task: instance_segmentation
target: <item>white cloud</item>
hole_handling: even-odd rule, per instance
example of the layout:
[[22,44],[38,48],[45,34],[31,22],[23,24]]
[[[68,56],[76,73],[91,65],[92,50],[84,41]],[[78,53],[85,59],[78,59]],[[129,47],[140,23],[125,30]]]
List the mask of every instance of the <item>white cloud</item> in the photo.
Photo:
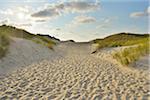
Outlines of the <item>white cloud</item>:
[[25,13],[29,13],[30,12],[30,8],[28,6],[20,7],[21,6],[17,7],[18,10]]
[[9,22],[10,24],[10,19],[6,18],[8,19],[0,20],[0,25],[6,24],[6,26]]
[[130,14],[130,17],[133,18],[137,18],[145,16],[148,16],[150,13],[150,7],[148,7],[145,11],[141,12],[143,11],[139,12],[134,12]]
[[82,16],[76,16],[73,21],[73,23],[80,23],[78,24],[85,23],[91,23],[96,21],[97,20],[93,17],[81,15]]
[[146,16],[146,13],[144,12],[133,12],[135,13],[131,13],[130,16],[130,17],[135,18],[139,17]]
[[148,14],[150,14],[150,5],[147,9]]
[[46,9],[33,14],[31,16],[36,18],[40,18],[43,19],[41,18],[46,18],[46,19],[55,17],[60,15],[59,11],[56,10],[58,9],[50,8],[48,9]]
[[96,3],[85,2],[81,1],[83,2],[70,2],[66,3],[65,8],[67,11],[71,12],[75,13],[73,12],[84,13],[94,11],[98,9],[99,7],[99,3],[94,4]]
[[65,2],[57,4],[47,4],[44,8],[44,9],[32,14],[31,16],[34,18],[38,18],[45,19],[46,17],[46,19],[50,18],[48,19],[53,18],[59,16],[62,14],[69,13],[69,12],[76,13],[85,13],[97,10],[99,7],[100,6],[99,3],[95,3],[82,1],[73,1],[69,2]]
[[65,29],[68,29],[69,26],[69,30],[74,30],[82,25],[86,25],[96,22],[96,19],[94,17],[82,15],[81,16],[77,16],[73,18],[73,20],[69,23],[65,25]]
[[14,13],[11,9],[7,9],[5,10],[0,10],[0,14],[5,15],[13,15]]
[[99,21],[97,27],[96,25],[96,29],[107,29],[107,28],[112,26],[112,22],[117,19],[119,18],[117,17],[112,17],[110,18],[105,18]]
[[26,6],[19,6],[17,7],[5,9],[1,9],[0,12],[1,15],[9,15],[7,16],[11,15],[15,15],[19,12],[26,13],[26,14],[30,13],[31,9],[30,7]]
[[[33,11],[33,8],[28,6],[14,6],[16,7],[12,7],[7,9],[1,9],[0,11],[1,19],[9,19],[9,21],[3,21],[3,24],[13,25],[17,25],[18,27],[18,25],[22,26],[22,24],[30,23],[34,22],[34,19],[30,16]],[[29,24],[28,26],[30,26]]]

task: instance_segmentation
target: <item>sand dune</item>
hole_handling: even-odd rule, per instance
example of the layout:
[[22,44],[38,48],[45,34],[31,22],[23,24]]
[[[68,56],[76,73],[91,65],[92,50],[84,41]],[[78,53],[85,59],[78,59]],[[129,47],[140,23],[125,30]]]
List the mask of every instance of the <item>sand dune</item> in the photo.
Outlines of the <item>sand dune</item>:
[[[37,57],[43,57],[43,59],[38,62],[33,63],[25,67],[19,69],[11,74],[4,77],[0,79],[0,99],[4,100],[7,99],[13,99],[28,100],[32,99],[37,100],[35,99],[52,100],[113,100],[111,99],[118,100],[134,100],[135,98],[139,100],[148,100],[149,94],[149,76],[146,72],[138,70],[133,70],[120,65],[117,61],[112,58],[111,55],[112,50],[101,50],[94,54],[91,54],[92,50],[91,44],[84,44],[69,42],[65,43],[61,43],[54,48],[55,51],[48,53],[47,48],[41,49],[38,53],[42,53]],[[26,53],[30,53],[24,47]],[[26,58],[30,61],[30,57]],[[50,59],[44,59],[48,57]],[[31,48],[35,51],[36,49]],[[33,55],[28,54],[32,57]]]
[[52,50],[48,48],[45,47],[45,46],[38,44],[35,43],[29,40],[27,40],[19,38],[13,38],[13,42],[11,44],[9,48],[9,51],[5,58],[0,59],[0,75],[8,73],[13,70],[23,67],[24,67],[33,63],[36,63],[42,61],[44,59],[49,59],[47,60],[53,59],[57,57],[61,57],[59,55],[59,51],[58,53],[52,52]]

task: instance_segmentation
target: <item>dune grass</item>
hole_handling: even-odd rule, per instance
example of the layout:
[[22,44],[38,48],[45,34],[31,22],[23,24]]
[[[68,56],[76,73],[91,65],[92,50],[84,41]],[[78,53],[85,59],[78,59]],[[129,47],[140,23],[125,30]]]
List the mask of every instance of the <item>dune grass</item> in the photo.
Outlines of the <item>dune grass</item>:
[[93,41],[95,44],[98,44],[98,49],[108,47],[115,47],[126,46],[138,44],[145,42],[149,39],[149,35],[147,34],[142,35],[136,34],[124,33],[121,33],[113,35],[107,37],[103,39],[97,39]]
[[142,56],[147,55],[145,54],[149,54],[149,46],[146,42],[145,44],[139,44],[139,45],[127,48],[126,48],[123,50],[113,54],[113,57],[119,61],[120,62],[122,63],[120,64],[127,65],[128,65],[133,62],[137,60]]
[[123,46],[132,46],[127,48],[126,48],[121,51],[118,52],[113,55],[113,57],[123,64],[124,65],[128,65],[134,62],[140,58],[141,57],[147,54],[149,54],[150,49],[149,48],[149,37],[144,37],[142,38],[129,40],[123,43],[122,42]]
[[4,57],[5,55],[8,50],[9,44],[10,44],[10,40],[8,36],[6,34],[0,33],[0,58]]
[[34,40],[33,38],[32,41],[37,42],[35,43],[41,44],[49,48],[49,49],[53,49],[53,46],[57,44],[56,43],[45,37],[40,36],[36,36]]
[[9,36],[21,38],[29,39],[34,37],[35,35],[28,32],[22,29],[18,29],[18,28],[11,26],[3,25],[1,26],[0,27],[0,32],[3,34],[5,34]]
[[94,40],[94,43],[98,44],[97,48],[99,49],[104,48],[111,47],[115,47],[128,46],[130,47],[126,48],[121,51],[117,52],[114,55],[113,53],[113,57],[123,64],[123,65],[127,65],[139,59],[140,57],[149,53],[149,38],[150,38],[149,34],[142,34],[144,35],[134,34],[125,33],[122,33],[118,34],[112,35],[103,39],[100,39]]

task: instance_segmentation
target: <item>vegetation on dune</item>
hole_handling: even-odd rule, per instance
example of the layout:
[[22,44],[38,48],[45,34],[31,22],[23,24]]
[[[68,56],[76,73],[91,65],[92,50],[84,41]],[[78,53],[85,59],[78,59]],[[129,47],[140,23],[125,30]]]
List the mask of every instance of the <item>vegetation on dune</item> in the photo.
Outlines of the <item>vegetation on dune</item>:
[[142,35],[138,34],[123,33],[119,33],[119,34],[112,35],[107,37],[103,39],[97,39],[92,41],[97,44],[98,44],[98,49],[106,47],[113,47],[126,46],[138,44],[148,41],[149,37],[149,35],[147,34]]
[[92,41],[97,44],[98,44],[98,49],[108,47],[117,47],[124,46],[128,46],[130,47],[123,49],[122,51],[116,52],[114,55],[113,53],[113,57],[123,64],[123,65],[127,65],[139,59],[140,57],[149,53],[149,41],[150,35],[148,34],[141,35],[137,34],[122,33],[118,34],[112,35],[103,39],[99,39]]
[[149,54],[149,44],[147,43],[141,43],[143,44],[139,44],[139,45],[127,48],[126,48],[123,50],[113,54],[113,57],[123,64],[124,65],[128,65],[133,62],[137,60],[142,56],[147,55],[145,54]]
[[9,37],[5,34],[2,34],[0,31],[0,58],[4,57],[6,53],[8,50],[9,43],[10,41]]
[[41,44],[48,47],[48,48],[53,49],[52,47],[54,47],[52,46],[57,44],[46,37],[42,37],[42,36],[37,35],[36,35],[34,40],[33,38],[33,41],[39,44]]
[[[56,38],[48,36],[47,37],[44,35],[36,34],[38,35],[32,34],[22,29],[19,29],[11,26],[3,25],[1,26],[0,27],[0,31],[2,34],[6,34],[8,36],[14,37],[27,39],[32,40],[37,43],[41,44],[48,47],[48,48],[52,49],[52,46],[56,44],[54,43],[56,42],[52,41],[52,39],[56,39]],[[35,39],[36,38],[38,39]]]
[[22,29],[19,29],[11,26],[3,25],[1,26],[0,27],[0,32],[3,34],[5,34],[9,36],[21,38],[30,39],[34,37],[35,35],[28,32]]

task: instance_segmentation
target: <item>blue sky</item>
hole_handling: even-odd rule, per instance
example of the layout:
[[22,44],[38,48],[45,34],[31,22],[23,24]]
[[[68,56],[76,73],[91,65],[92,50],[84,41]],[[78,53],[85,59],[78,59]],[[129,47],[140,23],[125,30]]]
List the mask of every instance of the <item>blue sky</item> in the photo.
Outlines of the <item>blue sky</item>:
[[97,38],[102,38],[109,35],[116,33],[125,32],[140,33],[138,34],[147,33],[148,31],[148,21],[149,17],[148,16],[150,13],[150,9],[148,0],[92,0],[8,0],[2,1],[0,1],[0,24],[6,24],[15,26],[19,28],[22,28],[26,30],[35,34],[39,33],[44,34],[48,34],[52,36],[54,36],[62,40],[65,40],[72,39],[76,41],[88,41]]

